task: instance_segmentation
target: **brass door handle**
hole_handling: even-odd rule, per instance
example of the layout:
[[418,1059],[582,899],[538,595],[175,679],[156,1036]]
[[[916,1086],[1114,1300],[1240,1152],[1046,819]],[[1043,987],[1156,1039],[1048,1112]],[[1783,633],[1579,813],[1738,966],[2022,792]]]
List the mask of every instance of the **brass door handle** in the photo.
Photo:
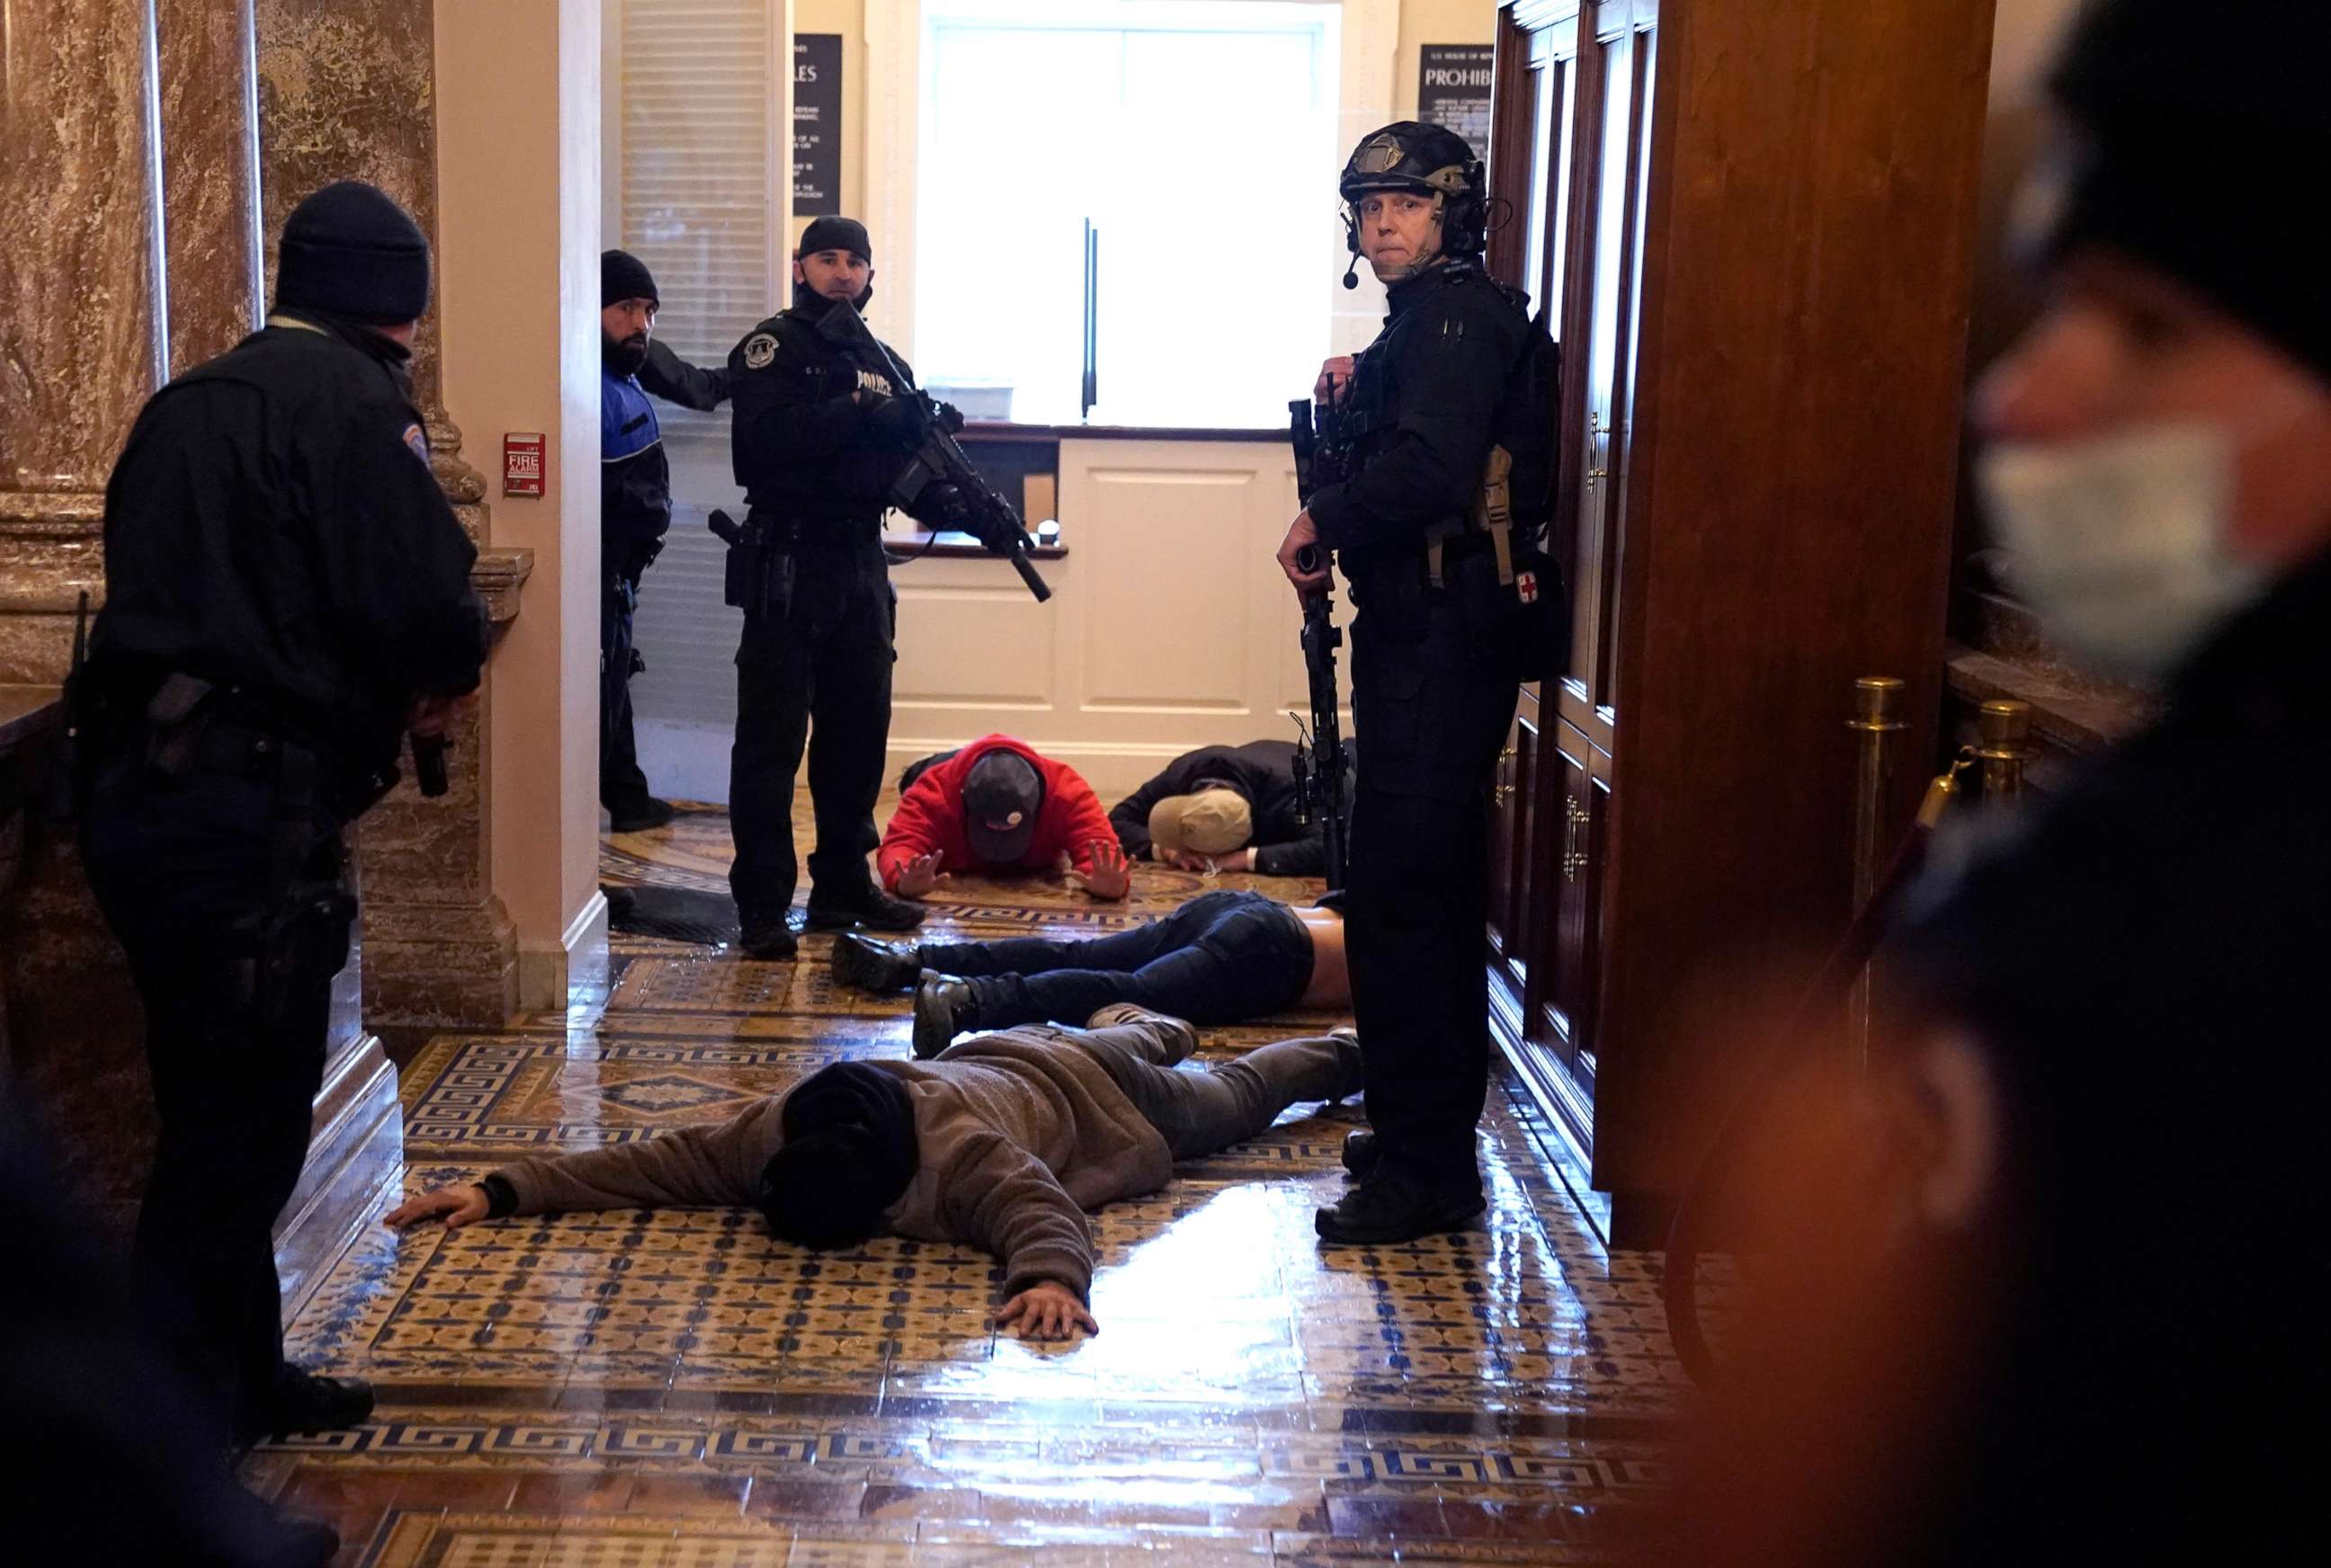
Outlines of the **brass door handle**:
[[1493,786],[1493,805],[1501,809],[1516,792],[1516,786],[1510,782],[1511,765],[1518,755],[1518,748],[1510,744],[1498,755],[1497,781]]
[[1575,881],[1579,873],[1586,866],[1589,857],[1581,845],[1581,834],[1590,817],[1586,808],[1574,797],[1565,800],[1565,816],[1564,847],[1561,866],[1565,881]]

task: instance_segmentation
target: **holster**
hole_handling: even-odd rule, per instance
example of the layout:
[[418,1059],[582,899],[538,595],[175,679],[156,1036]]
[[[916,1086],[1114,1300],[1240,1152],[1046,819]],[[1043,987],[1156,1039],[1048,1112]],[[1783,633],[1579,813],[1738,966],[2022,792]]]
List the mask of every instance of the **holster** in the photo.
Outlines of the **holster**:
[[146,705],[147,736],[146,761],[150,769],[173,784],[183,782],[194,770],[212,713],[205,701],[216,688],[210,682],[182,672],[172,672],[163,679]]
[[750,617],[780,619],[791,613],[796,560],[790,547],[792,525],[749,518],[737,540],[728,545],[724,565],[724,603],[742,610]]
[[272,843],[270,898],[257,923],[248,998],[253,1023],[262,1031],[278,1031],[299,1022],[301,1008],[317,1008],[328,996],[330,981],[345,965],[358,903],[346,884],[344,851],[337,838],[319,837],[317,828],[318,755],[305,746],[285,744],[280,751],[271,819]]

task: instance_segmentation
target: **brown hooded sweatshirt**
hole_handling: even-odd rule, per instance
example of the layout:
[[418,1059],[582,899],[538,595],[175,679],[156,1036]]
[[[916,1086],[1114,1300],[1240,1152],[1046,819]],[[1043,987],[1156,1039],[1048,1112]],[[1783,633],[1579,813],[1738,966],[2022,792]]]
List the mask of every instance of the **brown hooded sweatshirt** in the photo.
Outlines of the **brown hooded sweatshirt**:
[[[1158,1025],[1137,1024],[1108,1031],[1076,1031],[1030,1025],[965,1041],[929,1061],[880,1060],[865,1063],[903,1079],[912,1100],[920,1164],[904,1196],[884,1214],[883,1230],[907,1237],[976,1245],[1003,1258],[1007,1295],[1051,1279],[1087,1296],[1095,1262],[1085,1209],[1157,1191],[1171,1179],[1172,1161],[1166,1144],[1078,1038],[1081,1034],[1132,1033]],[[752,1205],[763,1169],[782,1141],[782,1109],[790,1088],[720,1123],[689,1126],[639,1143],[509,1165],[500,1172],[516,1193],[515,1214],[632,1207]]]

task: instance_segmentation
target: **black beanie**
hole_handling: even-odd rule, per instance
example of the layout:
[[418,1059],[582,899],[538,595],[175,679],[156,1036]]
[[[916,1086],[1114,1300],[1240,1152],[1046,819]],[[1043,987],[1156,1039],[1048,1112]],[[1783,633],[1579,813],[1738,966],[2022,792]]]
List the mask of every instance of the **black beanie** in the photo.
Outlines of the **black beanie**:
[[871,264],[872,258],[869,233],[860,221],[842,216],[822,216],[813,221],[806,228],[795,254],[796,259],[826,250],[850,251],[863,258]]
[[2179,0],[2105,0],[2090,8],[2065,46],[2050,86],[2076,133],[2076,143],[2054,175],[2056,206],[2041,219],[2041,246],[2050,261],[2088,243],[2117,249],[2184,282],[2327,380],[2331,380],[2331,291],[2323,285],[2320,255],[2305,236],[2303,180],[2331,166],[2331,100],[2319,78],[2331,28],[2323,8],[2279,0],[2219,0],[2206,11],[2212,36],[2252,39],[2263,47],[2223,51],[2202,46],[2193,29],[2199,13]]
[[602,257],[602,308],[630,299],[646,299],[652,305],[661,305],[653,278],[646,265],[635,256],[619,248],[604,251]]
[[852,1245],[874,1234],[883,1213],[904,1193],[920,1165],[910,1095],[899,1077],[861,1062],[842,1062],[826,1067],[804,1079],[786,1098],[781,1115],[782,1144],[763,1172],[759,1204],[776,1236],[808,1247],[824,1249]]
[[376,186],[358,181],[339,181],[310,195],[290,214],[280,242],[275,299],[280,309],[309,309],[366,325],[397,325],[415,320],[425,311],[430,297],[430,255],[427,237],[400,205]]

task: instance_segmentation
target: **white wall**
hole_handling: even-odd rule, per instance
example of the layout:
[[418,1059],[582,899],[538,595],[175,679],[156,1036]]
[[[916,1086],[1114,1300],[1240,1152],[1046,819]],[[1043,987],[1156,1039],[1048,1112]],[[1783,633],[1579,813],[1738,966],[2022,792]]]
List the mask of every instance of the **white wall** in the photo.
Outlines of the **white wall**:
[[519,932],[522,1006],[564,1007],[577,948],[604,950],[604,904],[597,896],[596,699],[598,587],[598,163],[599,0],[499,0],[491,6],[445,0],[437,6],[436,40],[445,404],[481,469],[493,472],[504,432],[547,433],[547,494],[539,499],[494,499],[493,543],[533,549],[534,565],[518,618],[494,657],[490,837],[493,882]]

